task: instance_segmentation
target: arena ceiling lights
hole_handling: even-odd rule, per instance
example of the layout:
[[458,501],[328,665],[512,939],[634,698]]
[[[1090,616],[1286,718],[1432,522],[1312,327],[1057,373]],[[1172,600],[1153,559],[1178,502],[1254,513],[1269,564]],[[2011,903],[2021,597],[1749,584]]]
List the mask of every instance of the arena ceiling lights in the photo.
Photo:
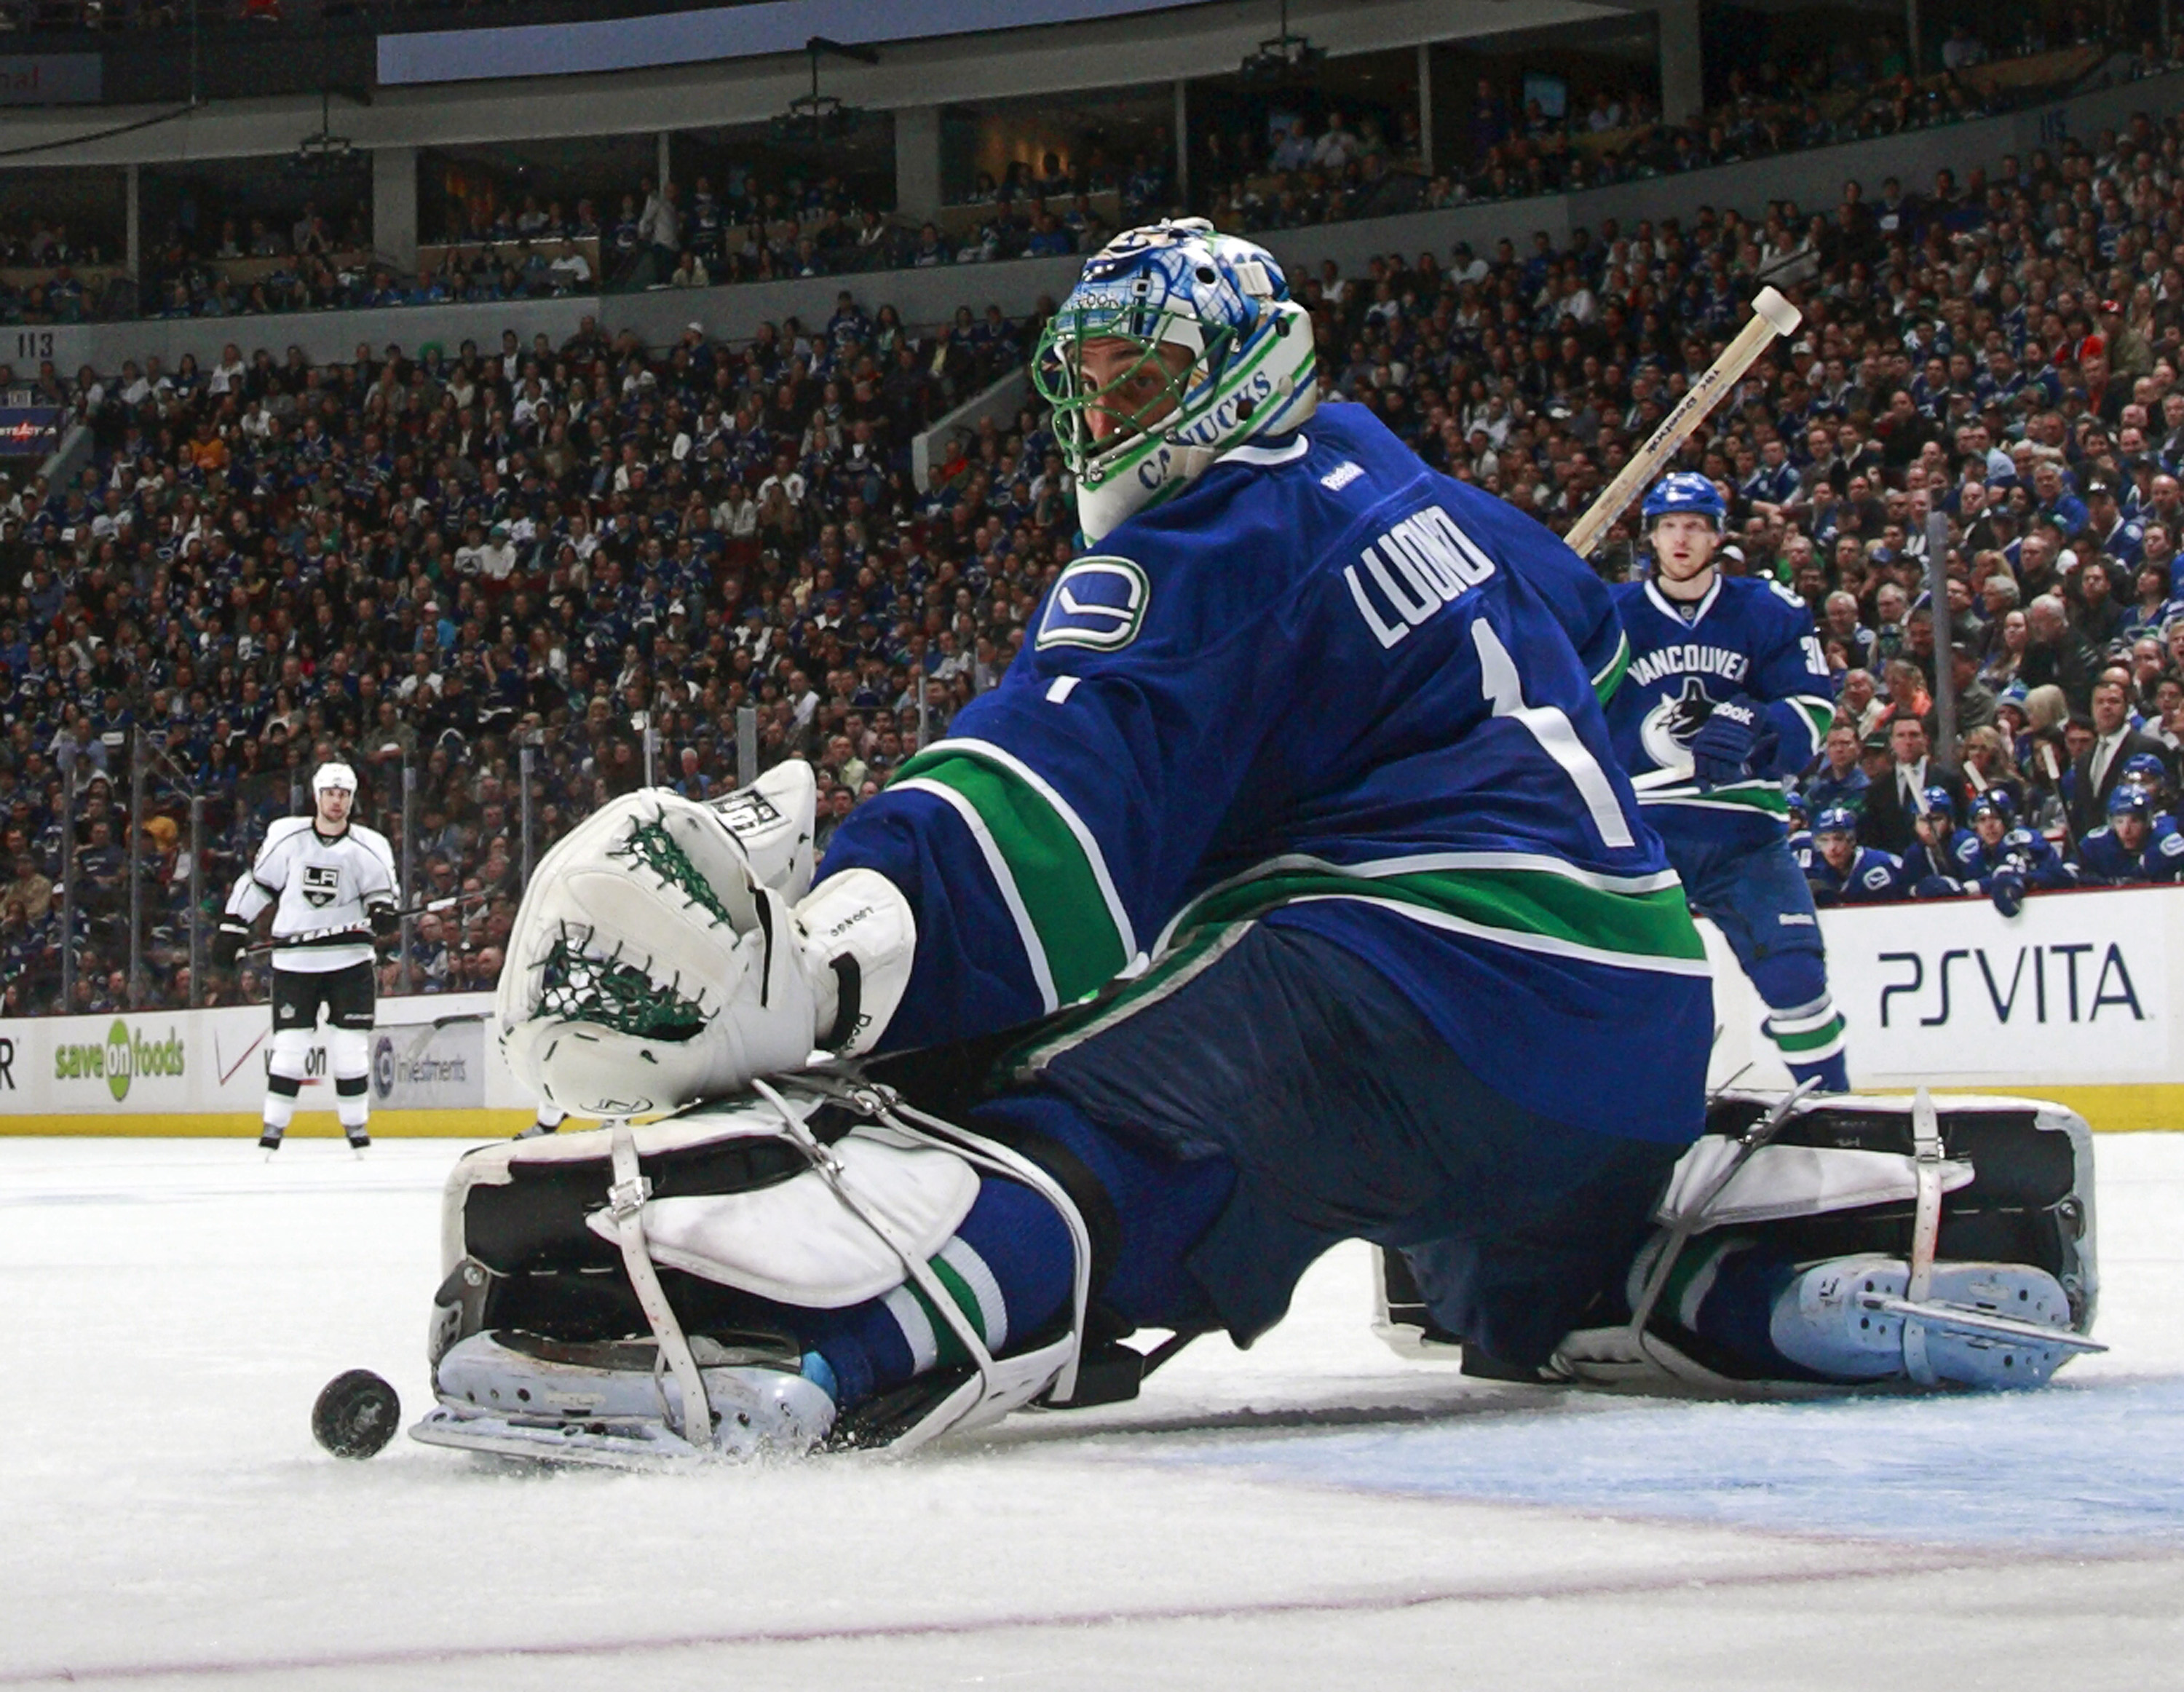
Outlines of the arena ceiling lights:
[[805,45],[811,62],[811,93],[792,100],[786,110],[770,120],[769,137],[776,145],[822,145],[845,138],[861,123],[866,114],[861,109],[846,105],[835,97],[821,93],[819,84],[819,62],[822,53],[834,53],[868,65],[879,64],[879,53],[868,47],[843,43],[827,37],[814,36]]
[[1315,79],[1318,66],[1326,56],[1326,49],[1313,44],[1307,36],[1290,33],[1287,23],[1287,0],[1280,0],[1279,36],[1262,42],[1256,51],[1241,60],[1238,73],[1245,81],[1263,85],[1306,82]]
[[290,175],[312,180],[329,180],[345,176],[369,168],[368,158],[359,153],[349,137],[332,133],[330,120],[330,91],[321,88],[321,127],[301,139],[285,164]]

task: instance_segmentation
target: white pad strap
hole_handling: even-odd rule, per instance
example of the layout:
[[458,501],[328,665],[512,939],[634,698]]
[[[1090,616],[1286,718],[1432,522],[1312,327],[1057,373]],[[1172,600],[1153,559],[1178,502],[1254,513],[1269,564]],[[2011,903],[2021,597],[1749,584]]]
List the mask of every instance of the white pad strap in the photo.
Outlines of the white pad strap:
[[[1767,1144],[1742,1157],[1740,1142],[1720,1135],[1704,1135],[1681,1156],[1653,1220],[1670,1228],[1696,1211],[1695,1197],[1708,1190],[1728,1164],[1741,1161],[1733,1177],[1723,1183],[1694,1222],[1693,1233],[1914,1199],[1927,1173],[1914,1157],[1888,1152],[1830,1146]],[[1975,1172],[1969,1160],[1942,1160],[1938,1166],[1942,1191],[1956,1191],[1974,1181]]]
[[[962,1341],[978,1372],[892,1442],[891,1450],[911,1450],[951,1430],[984,1425],[1041,1396],[1064,1404],[1074,1396],[1089,1291],[1092,1247],[1089,1229],[1063,1187],[1042,1167],[1007,1146],[900,1103],[892,1089],[871,1083],[807,1071],[797,1083],[837,1098],[900,1133],[951,1149],[971,1163],[1028,1186],[1048,1200],[1070,1233],[1073,1258],[1072,1316],[1067,1333],[1060,1339],[1034,1350],[997,1359],[924,1262],[903,1255],[903,1266]],[[753,1084],[788,1116],[795,1114],[762,1080]],[[811,1138],[799,1120],[791,1134],[808,1143]],[[844,1191],[843,1202],[857,1211],[857,1199]]]
[[1708,1225],[1714,1206],[1752,1157],[1773,1139],[1801,1103],[1819,1087],[1819,1077],[1809,1077],[1778,1101],[1769,1115],[1732,1143],[1733,1149],[1719,1167],[1700,1182],[1669,1227],[1668,1238],[1634,1305],[1633,1315],[1627,1327],[1635,1347],[1640,1340],[1685,1243]]
[[632,1131],[625,1120],[614,1124],[611,1144],[613,1177],[605,1215],[612,1222],[628,1277],[664,1359],[679,1389],[683,1410],[682,1435],[694,1448],[709,1449],[712,1438],[710,1409],[704,1383],[682,1327],[666,1296],[647,1248],[643,1212],[652,1183],[642,1176]]
[[[888,1294],[904,1280],[898,1247],[922,1263],[940,1251],[975,1203],[980,1188],[978,1172],[961,1155],[923,1143],[900,1144],[891,1131],[860,1126],[822,1152],[827,1160],[788,1179],[742,1192],[652,1199],[644,1207],[647,1251],[660,1264],[784,1304],[820,1309],[844,1308]],[[588,1219],[590,1228],[610,1240],[618,1238],[612,1219],[601,1212]],[[854,1195],[858,1208],[845,1213],[840,1194]],[[804,1138],[792,1134],[800,1150],[811,1156]],[[766,1111],[768,1132],[779,1131]]]
[[[1936,1112],[1930,1094],[1923,1086],[1915,1094],[1911,1116],[1917,1186],[1906,1298],[1909,1305],[1925,1305],[1930,1294],[1937,1247],[1942,1199],[1944,1192],[1942,1148]],[[1914,1381],[1924,1385],[1933,1385],[1936,1378],[1928,1359],[1925,1324],[1907,1316],[1903,1335],[1906,1372]]]

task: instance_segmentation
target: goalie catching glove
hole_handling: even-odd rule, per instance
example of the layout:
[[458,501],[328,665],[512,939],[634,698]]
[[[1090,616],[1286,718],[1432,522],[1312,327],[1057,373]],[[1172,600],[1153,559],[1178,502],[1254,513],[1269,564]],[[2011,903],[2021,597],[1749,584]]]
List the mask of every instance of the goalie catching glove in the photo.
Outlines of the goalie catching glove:
[[[516,919],[496,999],[496,1024],[515,1081],[567,1112],[600,1118],[660,1114],[744,1089],[753,1077],[804,1068],[816,1049],[842,1057],[867,1051],[883,1031],[908,983],[915,940],[915,917],[900,890],[879,874],[858,869],[832,877],[798,900],[809,853],[766,853],[730,800],[716,808],[654,788],[615,800],[582,823],[540,863]],[[808,769],[800,765],[772,772],[744,795],[773,788],[772,807],[801,814],[805,839],[816,794]],[[753,857],[783,859],[761,871]]]

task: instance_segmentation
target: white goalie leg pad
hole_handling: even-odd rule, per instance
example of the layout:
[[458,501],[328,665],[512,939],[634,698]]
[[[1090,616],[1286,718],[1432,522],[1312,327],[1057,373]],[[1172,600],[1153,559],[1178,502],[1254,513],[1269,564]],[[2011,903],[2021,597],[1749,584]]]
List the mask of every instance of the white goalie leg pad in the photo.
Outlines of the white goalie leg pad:
[[[939,1253],[976,1202],[979,1173],[960,1153],[878,1127],[861,1126],[823,1151],[833,1168],[826,1173],[818,1164],[786,1181],[739,1193],[648,1199],[640,1210],[646,1248],[654,1261],[713,1282],[805,1308],[838,1309],[882,1297],[902,1283],[905,1273],[897,1250],[922,1263]],[[618,1225],[611,1211],[598,1211],[587,1219],[591,1232],[619,1244]]]
[[831,876],[794,908],[817,1009],[818,1045],[838,1056],[858,1055],[871,1049],[885,1030],[908,987],[917,933],[914,912],[900,889],[877,871],[856,868]]
[[[947,1432],[978,1427],[1043,1398],[1065,1402],[1073,1396],[1092,1271],[1090,1233],[1067,1194],[1043,1168],[1004,1145],[900,1105],[891,1090],[844,1074],[812,1071],[777,1088],[757,1080],[755,1094],[649,1124],[616,1127],[632,1144],[631,1177],[636,1152],[650,1157],[739,1138],[768,1138],[794,1146],[809,1171],[744,1193],[682,1199],[641,1196],[631,1218],[642,1232],[646,1269],[629,1264],[633,1288],[655,1262],[805,1308],[843,1307],[914,1283],[958,1339],[975,1372],[885,1444],[889,1452],[911,1449]],[[981,1176],[990,1172],[1037,1190],[1062,1220],[1072,1245],[1072,1297],[1066,1333],[1032,1350],[998,1357],[930,1266],[975,1201]],[[511,1183],[515,1166],[598,1161],[598,1135],[562,1136],[493,1144],[465,1158],[451,1173],[443,1203],[443,1267],[482,1300],[488,1272],[470,1258],[465,1218],[476,1189]],[[472,1426],[489,1406],[452,1401],[443,1393],[443,1411],[415,1432],[421,1440],[539,1456],[543,1450],[528,1436]],[[682,1443],[666,1424],[666,1401],[655,1392],[648,1403],[655,1428],[638,1442],[616,1433],[597,1451],[563,1450],[570,1461],[617,1461],[616,1453],[672,1451],[660,1439]],[[865,1119],[831,1145],[815,1138],[808,1121],[831,1101]],[[465,1318],[454,1310],[437,1345],[452,1358],[482,1323],[482,1304]],[[667,1337],[673,1311],[651,1322],[668,1382],[676,1377]],[[605,1211],[586,1219],[592,1230],[624,1246],[624,1225]],[[707,1371],[702,1338],[688,1341],[699,1371]],[[471,1428],[461,1438],[443,1425],[452,1419]],[[675,1387],[675,1416],[687,1397]]]

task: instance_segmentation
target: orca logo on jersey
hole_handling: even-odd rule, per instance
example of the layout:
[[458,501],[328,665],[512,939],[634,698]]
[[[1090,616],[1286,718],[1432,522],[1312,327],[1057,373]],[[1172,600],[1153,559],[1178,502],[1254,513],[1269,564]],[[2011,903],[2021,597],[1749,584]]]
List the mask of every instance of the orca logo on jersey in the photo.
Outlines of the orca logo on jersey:
[[333,903],[339,894],[340,871],[337,865],[313,865],[305,866],[303,872],[302,888],[304,899],[315,908],[322,908]]
[[1709,717],[1716,704],[1697,676],[1685,676],[1680,693],[1663,698],[1652,707],[1641,725],[1641,741],[1643,749],[1658,767],[1688,773],[1694,768],[1689,745]]
[[1150,581],[1143,569],[1133,561],[1110,554],[1081,558],[1068,565],[1056,582],[1041,619],[1035,645],[1039,650],[1065,645],[1111,652],[1129,644],[1139,634],[1150,598]]

